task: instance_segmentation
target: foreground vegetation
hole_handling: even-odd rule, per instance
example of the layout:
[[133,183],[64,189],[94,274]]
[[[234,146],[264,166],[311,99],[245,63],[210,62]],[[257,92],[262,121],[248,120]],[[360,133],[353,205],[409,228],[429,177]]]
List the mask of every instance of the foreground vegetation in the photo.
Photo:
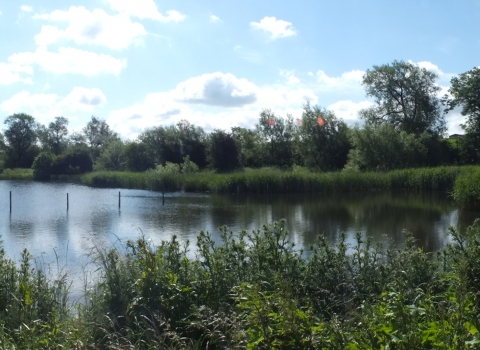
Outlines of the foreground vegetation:
[[205,232],[200,232],[194,250],[189,243],[181,244],[176,237],[154,248],[143,238],[128,242],[124,249],[98,249],[92,258],[99,268],[99,278],[94,288],[86,292],[86,304],[68,305],[68,278],[62,274],[50,280],[43,271],[32,268],[31,258],[26,251],[17,265],[7,258],[4,251],[0,250],[0,274],[2,281],[0,288],[0,342],[2,348],[157,349],[429,349],[437,348],[458,349],[477,348],[480,341],[479,309],[480,305],[480,221],[463,233],[451,229],[453,243],[435,255],[422,252],[407,233],[404,248],[386,251],[358,235],[354,246],[347,245],[344,235],[333,248],[321,237],[309,249],[301,250],[291,243],[283,221],[267,225],[257,232],[233,234],[223,227],[220,240]]

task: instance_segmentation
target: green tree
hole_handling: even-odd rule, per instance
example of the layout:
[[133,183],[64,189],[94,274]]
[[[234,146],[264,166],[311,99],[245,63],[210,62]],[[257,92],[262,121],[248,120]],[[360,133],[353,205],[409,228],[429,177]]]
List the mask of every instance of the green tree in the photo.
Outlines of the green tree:
[[41,152],[35,159],[32,166],[34,179],[43,181],[50,180],[52,170],[52,166],[54,161],[54,156],[49,152]]
[[110,128],[106,121],[92,116],[91,119],[83,129],[83,133],[87,144],[90,147],[92,158],[94,162],[101,152],[101,149],[107,146],[112,141],[118,139],[117,134],[113,131]]
[[49,124],[47,131],[47,138],[49,146],[56,155],[60,154],[67,146],[68,126],[69,122],[67,118],[63,117],[55,117],[55,120]]
[[145,143],[139,142],[131,142],[126,145],[125,150],[125,160],[126,168],[131,171],[140,172],[155,168],[155,164],[154,157],[152,153],[147,147]]
[[95,170],[101,170],[120,171],[125,169],[126,158],[125,155],[125,144],[120,140],[114,140],[109,143],[102,151],[97,160],[95,164]]
[[377,125],[386,122],[390,123],[398,130],[416,134],[420,134],[426,131],[432,134],[442,134],[445,130],[445,123],[444,114],[441,108],[441,102],[437,95],[440,88],[435,82],[438,77],[435,73],[409,62],[398,61],[392,63],[374,67],[366,72],[363,78],[363,83],[367,96],[374,98],[376,106],[360,111],[362,118],[369,124]]
[[467,117],[466,123],[462,126],[466,133],[464,137],[459,141],[460,155],[464,163],[478,163],[480,160],[480,68],[474,67],[473,69],[458,76],[451,79],[451,87],[449,90],[451,97],[445,96],[444,100],[447,112],[452,110],[456,107],[461,107],[461,114]]
[[240,168],[239,152],[237,143],[231,134],[221,130],[215,129],[210,135],[210,137],[207,148],[207,158],[211,167],[220,172],[228,172]]
[[261,112],[259,122],[256,127],[268,152],[268,165],[284,167],[290,167],[293,163],[293,142],[295,129],[293,119],[290,115],[285,120],[285,118],[276,117],[271,110],[266,109]]
[[26,114],[21,113],[19,114],[14,114],[6,118],[4,124],[6,124],[7,128],[4,132],[4,136],[7,143],[7,159],[8,167],[31,167],[33,160],[38,152],[34,146],[37,139],[37,131],[36,129],[37,125],[34,118]]
[[260,133],[256,130],[252,130],[241,127],[232,127],[231,132],[232,136],[235,140],[237,144],[239,150],[240,156],[239,154],[240,163],[242,167],[260,167],[264,164],[267,157],[268,153],[261,141],[261,137]]
[[351,139],[353,148],[348,155],[348,162],[345,169],[354,170],[366,170],[383,171],[420,166],[424,164],[427,154],[427,150],[423,143],[424,139],[429,137],[427,132],[418,137],[405,131],[397,131],[392,124],[385,123],[375,126],[371,125],[367,125],[362,129],[356,128],[351,131]]
[[81,145],[72,146],[68,148],[61,154],[55,157],[52,167],[52,173],[57,175],[64,174],[70,175],[79,174],[92,171],[93,167],[93,164],[89,148],[85,145],[79,144]]
[[[316,168],[326,171],[339,170],[345,166],[351,145],[348,135],[348,128],[345,122],[337,118],[333,112],[316,106],[312,107],[306,103],[302,117],[302,122],[298,129],[297,138],[297,143],[298,153],[305,166]],[[321,126],[319,123],[319,117],[321,120]]]
[[174,125],[164,127],[162,126],[152,128],[145,131],[139,136],[139,140],[147,146],[148,152],[152,154],[156,164],[164,164],[168,162],[179,164],[183,163],[183,158],[188,155],[192,161],[202,168],[206,166],[205,144],[206,136],[202,128],[194,126],[186,122],[181,122]]

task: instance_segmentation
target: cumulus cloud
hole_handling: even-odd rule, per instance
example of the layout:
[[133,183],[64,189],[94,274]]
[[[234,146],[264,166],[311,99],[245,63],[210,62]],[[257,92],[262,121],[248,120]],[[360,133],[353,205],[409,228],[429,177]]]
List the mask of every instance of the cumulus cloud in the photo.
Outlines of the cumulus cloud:
[[332,104],[328,106],[328,109],[334,111],[336,116],[342,119],[347,122],[359,121],[359,111],[373,106],[373,103],[369,101],[363,101],[356,103],[350,100],[342,100]]
[[340,90],[354,90],[363,89],[361,85],[362,79],[365,72],[360,70],[355,70],[343,73],[337,77],[331,77],[326,74],[323,70],[319,70],[316,74],[318,84],[318,88],[323,91]]
[[172,125],[183,119],[189,120],[192,124],[203,127],[207,132],[217,128],[228,130],[234,126],[253,128],[258,121],[259,113],[267,107],[280,117],[285,117],[290,114],[295,117],[300,117],[302,113],[302,105],[308,101],[315,105],[318,99],[312,90],[295,86],[281,85],[259,87],[245,79],[238,78],[232,74],[216,72],[192,78],[178,84],[176,88],[170,91],[153,93],[147,95],[143,101],[132,106],[112,111],[107,120],[110,125],[124,137],[134,138],[146,128],[161,125]]
[[33,71],[31,67],[22,66],[14,64],[9,64],[0,62],[0,85],[8,85],[12,84],[16,82],[22,82],[26,84],[32,84],[31,78],[26,78],[22,75],[27,74],[32,75]]
[[221,22],[222,20],[218,17],[214,15],[211,15],[210,17],[210,21],[214,23]]
[[274,40],[280,38],[292,36],[298,34],[294,28],[291,23],[283,20],[278,20],[274,17],[267,17],[269,16],[263,18],[260,22],[251,22],[250,25],[252,28],[260,30],[265,32],[269,34],[271,40]]
[[31,12],[33,11],[33,7],[28,5],[24,5],[20,6],[20,9],[24,12]]
[[93,111],[95,107],[99,107],[103,106],[106,102],[106,97],[102,91],[98,88],[94,88],[74,87],[72,91],[62,100],[60,104],[68,108],[72,111]]
[[225,74],[216,71],[216,73],[206,74],[186,80],[178,85],[175,92],[177,99],[189,103],[195,103],[209,105],[228,107],[237,107],[256,102],[256,95],[257,87],[252,83],[245,79],[240,79],[229,73]]
[[296,77],[293,71],[285,70],[280,70],[280,75],[285,78],[286,78],[286,83],[290,85],[296,84],[300,83],[300,79]]
[[46,71],[61,74],[69,73],[74,74],[78,74],[88,76],[93,76],[101,74],[109,74],[118,75],[122,69],[126,67],[126,59],[117,59],[111,56],[103,54],[98,54],[73,48],[65,47],[59,48],[58,52],[52,52],[47,50],[44,46],[37,48],[36,52],[24,52],[15,54],[9,57],[8,61],[12,64],[23,67],[27,67],[36,65]]
[[36,15],[33,18],[41,19],[53,22],[66,23],[67,27],[64,29],[51,25],[46,25],[42,26],[41,32],[35,36],[35,41],[37,45],[44,46],[56,43],[62,41],[72,41],[79,45],[84,44],[89,44],[105,46],[111,49],[119,50],[124,49],[134,43],[147,34],[145,29],[142,24],[131,21],[129,16],[125,14],[111,15],[100,9],[90,11],[81,6],[77,7],[73,6],[66,11],[60,10],[56,10],[48,14]]
[[19,111],[24,111],[33,115],[40,122],[45,123],[52,120],[56,116],[60,115],[67,116],[71,116],[73,112],[92,112],[97,108],[103,106],[106,102],[106,98],[103,92],[97,88],[74,87],[72,91],[67,96],[63,97],[53,93],[31,93],[28,91],[23,91],[16,94],[10,98],[4,101],[0,104],[0,108],[4,111],[9,114],[17,113]]
[[179,22],[184,20],[186,16],[178,11],[172,10],[166,11],[166,16],[159,12],[154,0],[138,0],[134,1],[128,0],[106,0],[110,6],[113,10],[130,16],[135,17],[142,19],[150,19],[165,22]]

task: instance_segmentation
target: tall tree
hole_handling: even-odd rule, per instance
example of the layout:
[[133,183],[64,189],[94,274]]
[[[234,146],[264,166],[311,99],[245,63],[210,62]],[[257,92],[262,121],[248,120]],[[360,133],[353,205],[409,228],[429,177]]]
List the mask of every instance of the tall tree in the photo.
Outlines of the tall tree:
[[112,141],[118,138],[117,134],[113,131],[110,128],[106,121],[92,116],[91,119],[83,129],[83,133],[85,136],[87,144],[90,148],[94,162],[101,152],[101,148],[106,147]]
[[316,106],[312,107],[307,103],[304,107],[303,113],[297,136],[297,141],[298,153],[306,166],[320,169],[326,171],[339,170],[343,168],[347,160],[348,153],[351,147],[348,135],[348,128],[345,122],[337,118],[333,112]]
[[232,136],[235,140],[237,144],[240,153],[239,157],[241,166],[246,167],[260,167],[264,164],[266,157],[268,153],[265,148],[262,144],[261,140],[261,136],[258,130],[252,130],[241,127],[232,127],[231,132]]
[[268,148],[268,164],[271,165],[284,167],[285,166],[291,166],[293,162],[293,151],[294,127],[293,118],[288,115],[287,119],[275,116],[271,110],[266,109],[261,112],[259,122],[256,127],[258,132],[262,137],[266,147]]
[[36,129],[37,125],[34,118],[32,116],[22,113],[18,114],[14,114],[6,118],[4,124],[7,124],[7,129],[3,132],[7,143],[7,162],[10,167],[30,167],[32,164],[37,152],[29,152],[29,148],[35,145],[37,138],[37,131]]
[[56,155],[60,154],[67,146],[68,124],[69,122],[67,118],[63,117],[56,117],[54,121],[49,124],[47,131],[47,138],[49,146]]
[[232,171],[240,167],[239,154],[237,143],[232,135],[222,130],[214,130],[210,135],[210,137],[207,148],[207,159],[209,160],[210,166],[220,172],[225,172]]
[[474,67],[473,69],[458,76],[451,79],[451,87],[449,90],[451,97],[445,96],[444,100],[447,112],[452,110],[457,106],[461,107],[461,114],[467,117],[466,123],[462,126],[466,132],[465,137],[459,140],[460,155],[464,163],[478,163],[480,160],[480,68]]
[[439,135],[445,131],[445,120],[438,94],[440,87],[434,83],[438,77],[435,73],[409,62],[398,61],[392,63],[374,67],[366,72],[363,78],[363,83],[367,96],[373,97],[376,105],[360,112],[363,119],[368,123],[376,125],[386,122],[390,123],[398,130],[405,131],[409,133],[420,134],[426,131],[432,134]]

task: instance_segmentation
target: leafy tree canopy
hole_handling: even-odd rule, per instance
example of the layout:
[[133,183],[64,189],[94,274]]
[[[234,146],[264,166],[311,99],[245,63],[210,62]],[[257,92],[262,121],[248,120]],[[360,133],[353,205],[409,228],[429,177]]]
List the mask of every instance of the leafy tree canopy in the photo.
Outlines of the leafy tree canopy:
[[443,111],[437,94],[441,88],[434,81],[439,77],[434,73],[409,62],[398,61],[392,63],[374,67],[366,72],[363,78],[363,83],[367,96],[373,97],[376,105],[370,108],[361,111],[362,118],[368,123],[375,125],[387,122],[393,125],[395,129],[405,131],[409,133],[420,134],[426,131],[432,134],[442,134],[446,129]]
[[449,90],[451,97],[446,96],[444,100],[447,106],[446,111],[450,111],[459,105],[462,108],[461,113],[468,118],[466,127],[467,131],[480,130],[480,67],[476,67],[471,70],[451,79],[451,87]]

